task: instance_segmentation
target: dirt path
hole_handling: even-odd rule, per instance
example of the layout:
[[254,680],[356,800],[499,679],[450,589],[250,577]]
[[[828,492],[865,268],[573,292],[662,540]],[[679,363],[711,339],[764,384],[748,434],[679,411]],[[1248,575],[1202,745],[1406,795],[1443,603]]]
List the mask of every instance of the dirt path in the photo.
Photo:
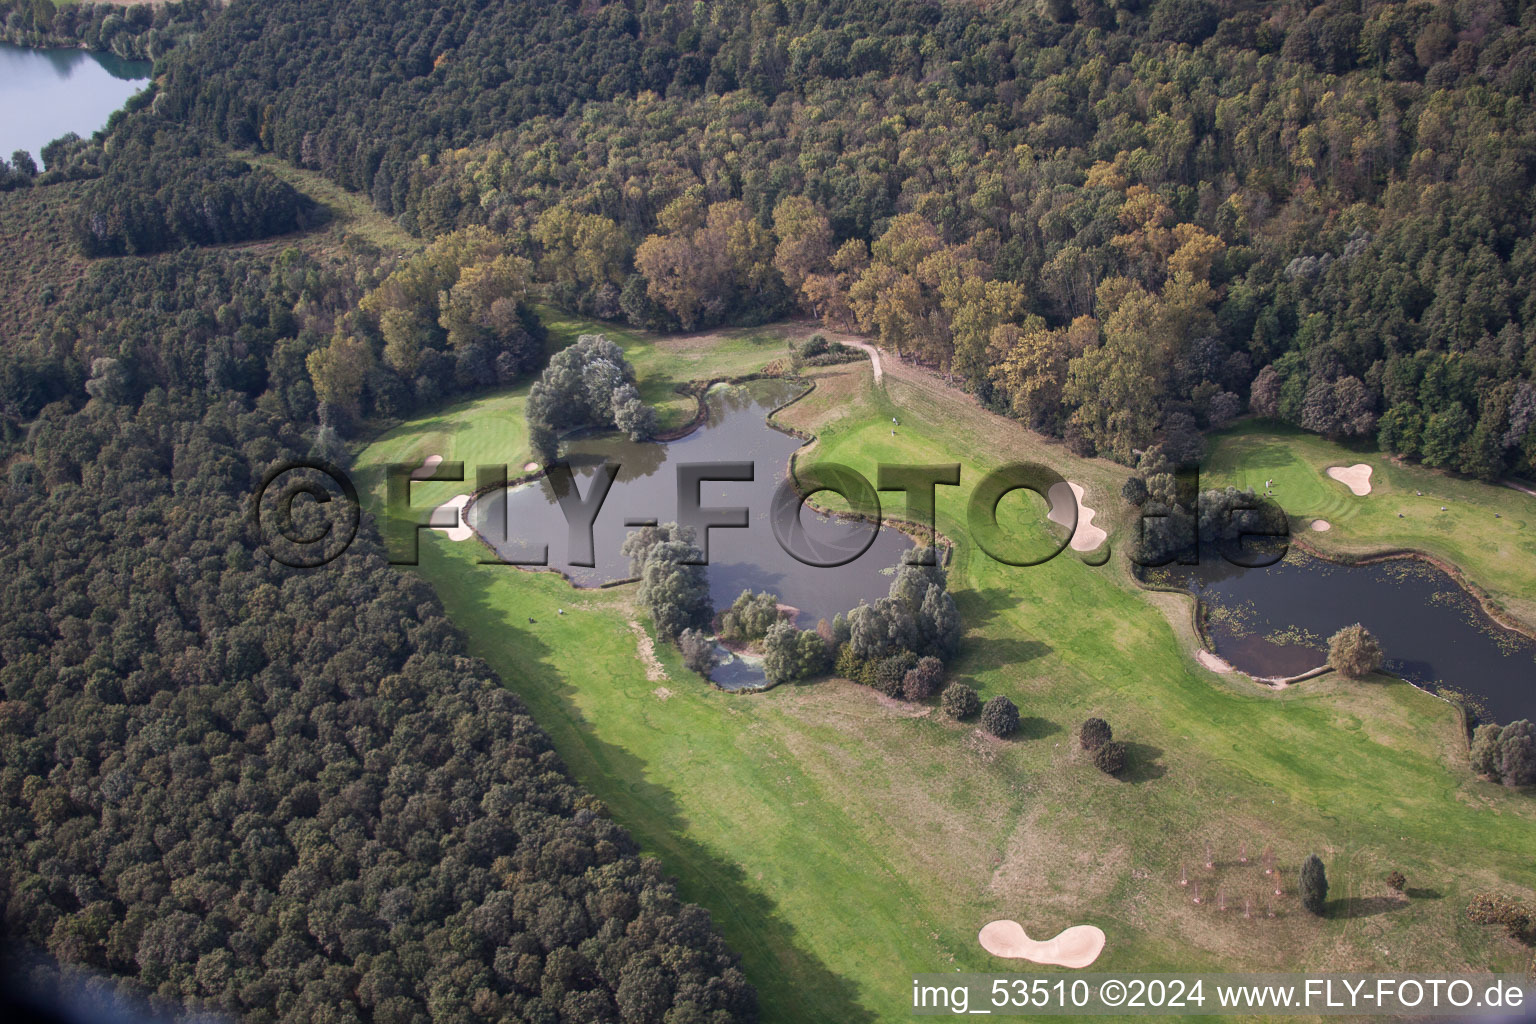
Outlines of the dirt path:
[[1505,479],[1502,483],[1509,488],[1532,496],[1536,496],[1536,490],[1528,486]]
[[655,653],[654,641],[638,621],[630,620],[628,625],[636,639],[638,655],[645,667],[647,681],[664,681],[670,678]]
[[883,371],[880,352],[877,346],[850,335],[842,335],[834,339],[848,346],[859,349],[867,353],[870,357],[873,373],[874,383],[881,384],[883,377]]

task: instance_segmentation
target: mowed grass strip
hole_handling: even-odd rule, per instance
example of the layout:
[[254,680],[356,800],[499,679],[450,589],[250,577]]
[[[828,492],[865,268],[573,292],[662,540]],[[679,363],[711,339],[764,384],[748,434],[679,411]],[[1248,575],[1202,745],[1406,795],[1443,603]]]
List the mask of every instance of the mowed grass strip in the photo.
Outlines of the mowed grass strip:
[[[423,535],[421,566],[472,645],[530,705],[575,774],[679,881],[685,896],[709,908],[760,990],[767,1021],[885,1021],[908,1017],[911,973],[1036,969],[987,957],[974,938],[986,920],[1011,917],[1042,938],[1076,922],[1100,925],[1110,941],[1096,968],[1109,970],[1522,969],[1529,953],[1463,918],[1468,894],[1487,885],[1530,895],[1535,881],[1536,815],[1531,798],[1470,778],[1454,712],[1439,700],[1385,677],[1360,684],[1327,679],[1276,695],[1197,668],[1179,631],[1178,599],[1139,593],[1125,574],[1117,491],[1124,469],[1076,458],[898,364],[875,388],[867,363],[819,371],[817,388],[780,417],[820,436],[803,458],[842,461],[873,477],[878,461],[961,462],[963,486],[939,489],[940,528],[958,543],[951,579],[970,633],[951,676],[1018,701],[1025,719],[1019,736],[1005,742],[834,679],[733,698],[684,671],[670,647],[657,648],[670,679],[648,682],[628,622],[641,621],[630,588],[577,592],[555,576],[477,564],[483,549]],[[1097,569],[1069,552],[1043,566],[1017,569],[995,563],[969,544],[963,518],[971,486],[992,466],[1031,457],[1083,484],[1117,554]],[[452,459],[519,448],[519,389],[460,405],[393,430],[358,458],[362,466],[436,453]],[[652,393],[689,379],[734,375],[783,353],[769,329],[702,346],[606,330],[629,350]],[[1122,780],[1101,776],[1077,748],[1076,726],[1096,713],[1131,745],[1133,766]],[[1296,866],[1314,850],[1327,861],[1335,902],[1326,921],[1303,915],[1294,899]],[[1286,892],[1267,919],[1259,852],[1273,845]],[[1420,897],[1389,901],[1382,877],[1401,868]],[[1007,510],[1008,523],[1023,530],[1045,507],[1031,498]],[[1199,906],[1177,881],[1182,864],[1208,896]],[[562,336],[604,328],[566,318],[553,323]],[[1202,868],[1207,841],[1217,850],[1217,869]],[[1229,896],[1225,914],[1214,907],[1217,886]]]

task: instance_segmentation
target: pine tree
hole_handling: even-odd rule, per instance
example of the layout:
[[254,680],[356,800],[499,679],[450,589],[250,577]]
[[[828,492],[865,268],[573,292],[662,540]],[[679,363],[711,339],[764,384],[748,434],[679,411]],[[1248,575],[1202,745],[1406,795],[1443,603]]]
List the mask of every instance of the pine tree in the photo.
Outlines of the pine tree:
[[1316,854],[1308,856],[1301,867],[1299,879],[1299,892],[1304,907],[1313,914],[1322,917],[1325,912],[1328,884],[1323,863]]

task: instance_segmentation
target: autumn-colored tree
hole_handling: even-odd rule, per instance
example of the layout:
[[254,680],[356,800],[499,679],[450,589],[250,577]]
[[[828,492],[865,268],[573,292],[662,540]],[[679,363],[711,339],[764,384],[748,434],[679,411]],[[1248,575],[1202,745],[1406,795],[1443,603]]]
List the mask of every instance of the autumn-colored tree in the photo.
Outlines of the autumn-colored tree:
[[[1023,287],[1013,282],[984,279],[984,268],[977,264],[973,267],[961,267],[940,281],[942,307],[947,315],[952,336],[954,370],[968,377],[985,376],[994,349],[993,344],[999,330],[1016,325],[1025,320],[1028,297]],[[1033,322],[1043,325],[1037,318],[1031,318]]]
[[1039,317],[1030,317],[1023,326],[1007,323],[994,329],[991,346],[993,367],[990,372],[992,382],[1008,405],[1013,415],[1035,429],[1050,433],[1059,433],[1063,396],[1070,363],[1098,340],[1098,323],[1090,317],[1080,317],[1068,328],[1049,330]]
[[463,268],[492,261],[504,252],[504,241],[483,227],[473,226],[444,234],[421,252],[404,262],[360,302],[360,308],[376,317],[391,308],[417,313],[425,322],[436,322],[440,313],[440,299],[456,283]]
[[384,340],[383,356],[385,363],[406,379],[414,378],[422,350],[431,342],[428,333],[415,312],[402,309],[391,308],[384,311],[380,318],[380,327]]
[[685,330],[720,321],[732,310],[761,294],[769,285],[772,269],[773,245],[771,235],[737,199],[702,207],[697,196],[688,194],[665,207],[659,220],[666,233],[649,236],[635,252],[635,266],[646,280],[649,297],[678,320]]
[[597,214],[577,212],[565,203],[560,203],[541,214],[535,222],[531,233],[541,250],[537,271],[543,280],[580,289],[591,289],[606,283],[616,286],[622,284],[627,264],[632,254],[631,244],[618,224],[609,218]]
[[446,331],[448,344],[455,349],[463,349],[475,344],[502,339],[520,328],[517,307],[525,295],[530,264],[525,258],[502,254],[491,260],[462,268],[454,285],[440,300],[439,324]]
[[827,217],[808,199],[802,196],[787,196],[778,203],[773,212],[774,234],[779,238],[774,253],[773,264],[790,290],[801,295],[801,302],[814,311],[818,303],[802,290],[808,278],[814,274],[825,275],[830,268],[833,236]]
[[1357,623],[1340,629],[1328,641],[1328,663],[1331,668],[1349,678],[1358,679],[1369,675],[1380,667],[1383,655],[1379,644],[1371,633]]
[[306,362],[316,397],[321,402],[338,407],[354,417],[360,413],[364,385],[369,371],[374,365],[373,352],[366,342],[349,333],[338,331],[326,346],[310,353]]

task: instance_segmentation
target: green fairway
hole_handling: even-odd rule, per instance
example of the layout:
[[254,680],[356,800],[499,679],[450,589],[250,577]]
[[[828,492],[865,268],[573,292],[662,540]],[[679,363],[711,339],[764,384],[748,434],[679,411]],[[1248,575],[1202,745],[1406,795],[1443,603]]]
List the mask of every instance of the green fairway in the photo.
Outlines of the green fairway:
[[[815,372],[817,388],[779,417],[819,438],[803,459],[841,461],[874,478],[877,461],[962,463],[962,487],[939,489],[940,529],[957,543],[951,581],[969,632],[951,677],[1017,700],[1025,720],[1018,736],[1005,742],[842,681],[826,680],[745,696],[722,694],[685,670],[671,647],[656,649],[668,678],[649,680],[638,650],[632,587],[575,591],[555,576],[476,564],[484,549],[424,534],[420,572],[432,583],[471,645],[530,706],[575,774],[679,881],[683,895],[708,907],[761,993],[767,1022],[904,1020],[913,972],[1055,970],[991,958],[977,946],[976,931],[992,918],[1014,918],[1041,939],[1073,924],[1098,924],[1109,940],[1095,971],[1523,969],[1530,956],[1496,932],[1464,921],[1468,894],[1493,885],[1529,896],[1536,883],[1536,800],[1471,778],[1456,714],[1445,703],[1392,679],[1353,683],[1328,677],[1278,694],[1199,669],[1192,660],[1186,599],[1138,591],[1125,570],[1118,490],[1126,471],[1107,462],[1077,459],[918,372],[889,361],[880,386],[865,362]],[[1082,485],[1116,553],[1098,569],[1069,552],[1043,566],[1015,569],[992,561],[969,542],[963,520],[970,489],[987,469],[1011,460],[1041,460]],[[452,407],[392,429],[358,457],[359,468],[425,457],[522,461],[522,387]],[[636,362],[648,399],[667,395],[679,381],[751,372],[783,354],[783,337],[769,328],[711,340],[658,338],[609,330]],[[1105,717],[1131,749],[1132,766],[1120,780],[1101,775],[1077,747],[1076,728],[1090,714]],[[1303,914],[1295,898],[1296,866],[1311,851],[1326,860],[1333,904],[1325,921]],[[1286,893],[1271,920],[1261,912],[1272,884],[1256,865],[1264,846],[1275,848]],[[1242,468],[1301,491],[1310,460],[1291,468]],[[1383,878],[1394,867],[1406,873],[1415,899],[1390,899]],[[558,337],[603,328],[548,313]],[[1198,906],[1177,882],[1182,864],[1209,897]],[[456,484],[417,487],[418,505],[457,493]],[[1015,526],[1044,506],[1016,501],[1007,519]],[[1348,491],[1323,476],[1310,501],[1327,502],[1329,486]],[[685,422],[693,407],[674,402],[667,421]],[[1224,914],[1213,905],[1218,884],[1232,904]],[[1208,841],[1219,866],[1202,867]]]
[[[1536,626],[1536,496],[1395,461],[1376,451],[1355,450],[1314,435],[1264,424],[1246,423],[1214,438],[1202,467],[1202,486],[1234,485],[1262,490],[1266,479],[1275,480],[1274,498],[1303,530],[1316,517],[1330,522],[1332,529],[1323,533],[1306,531],[1305,540],[1325,552],[1359,554],[1388,549],[1415,549],[1451,562],[1509,612],[1531,626]],[[1372,466],[1371,493],[1360,497],[1325,473],[1327,467],[1363,463]]]

